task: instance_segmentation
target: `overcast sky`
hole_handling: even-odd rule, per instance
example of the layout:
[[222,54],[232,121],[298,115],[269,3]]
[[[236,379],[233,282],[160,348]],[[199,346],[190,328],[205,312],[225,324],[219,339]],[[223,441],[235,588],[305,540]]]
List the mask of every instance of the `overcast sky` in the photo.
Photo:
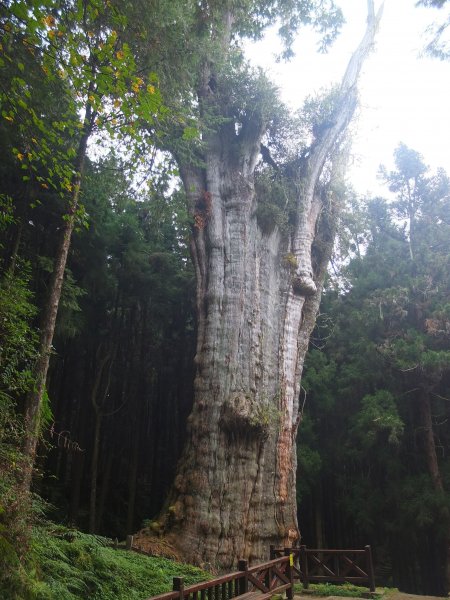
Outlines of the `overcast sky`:
[[[377,179],[377,171],[381,162],[391,167],[393,151],[400,141],[421,153],[432,169],[442,165],[450,174],[450,63],[420,56],[427,39],[425,31],[430,23],[445,16],[443,11],[415,7],[416,0],[386,0],[384,12],[375,50],[366,63],[360,85],[361,95],[361,106],[355,129],[353,163],[349,172],[349,180],[360,193],[379,193],[382,189]],[[357,45],[364,31],[366,16],[366,0],[336,0],[343,10],[347,22],[340,36],[326,56],[315,52],[316,38],[311,32],[303,31],[295,45],[296,58],[288,64],[278,64],[271,58],[277,47],[275,35],[270,34],[266,40],[249,49],[251,61],[268,69],[272,80],[279,86],[283,99],[294,108],[301,106],[304,97],[340,80],[352,51]]]

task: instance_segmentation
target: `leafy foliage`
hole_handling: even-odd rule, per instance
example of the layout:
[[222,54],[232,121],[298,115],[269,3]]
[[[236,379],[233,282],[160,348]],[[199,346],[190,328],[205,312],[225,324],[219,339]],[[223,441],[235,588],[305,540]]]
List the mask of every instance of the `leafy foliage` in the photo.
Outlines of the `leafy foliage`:
[[[3,30],[6,36],[3,47],[2,66],[6,69],[7,77],[1,98],[3,117],[20,132],[22,140],[13,151],[25,172],[24,179],[36,178],[43,189],[56,189],[63,197],[72,191],[74,170],[78,169],[80,158],[76,142],[84,136],[106,132],[111,136],[142,144],[145,134],[136,128],[136,119],[144,119],[150,129],[161,107],[161,99],[155,73],[148,74],[146,80],[138,75],[134,57],[128,45],[121,37],[126,24],[126,17],[110,3],[73,1],[66,3],[61,7],[59,2],[35,2],[30,7],[21,0],[15,0],[8,3],[3,22]],[[55,114],[42,113],[35,104],[36,86],[43,87],[37,77],[38,72],[49,89],[64,97]],[[30,72],[14,53],[18,43],[28,51],[27,62],[33,62]]]
[[295,34],[302,25],[311,25],[322,34],[321,49],[325,50],[336,37],[343,19],[341,10],[331,1],[315,3],[308,3],[289,0],[278,2],[271,0],[265,0],[261,2],[245,2],[237,13],[237,21],[235,28],[239,34],[255,39],[259,39],[265,29],[273,23],[275,19],[279,18],[279,34],[285,45],[283,56],[288,59],[292,54],[291,46],[294,40]]
[[19,485],[21,471],[23,467],[24,458],[20,450],[24,432],[21,419],[17,412],[17,403],[23,393],[27,392],[33,386],[32,364],[36,357],[37,337],[31,326],[31,320],[37,310],[31,302],[31,294],[28,288],[29,278],[29,271],[25,263],[21,263],[23,273],[14,275],[9,269],[0,280],[0,457],[0,587],[8,591],[14,589],[21,577],[21,560],[26,552],[28,545],[28,519],[30,512],[30,497]]
[[29,265],[23,262],[18,267],[21,271],[20,276],[8,270],[0,282],[0,391],[6,395],[14,394],[14,396],[29,389],[33,382],[32,369],[33,362],[36,357],[37,336],[31,325],[32,320],[36,313],[36,308],[32,303],[32,294],[29,289],[30,271]]

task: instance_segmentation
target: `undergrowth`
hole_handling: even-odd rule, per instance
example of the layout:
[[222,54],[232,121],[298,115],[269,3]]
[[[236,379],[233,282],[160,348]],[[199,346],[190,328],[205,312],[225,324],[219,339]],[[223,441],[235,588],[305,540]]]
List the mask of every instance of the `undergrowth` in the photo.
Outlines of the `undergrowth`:
[[85,534],[56,525],[47,525],[34,528],[32,539],[32,561],[28,570],[26,595],[16,596],[17,600],[25,597],[34,600],[77,600],[89,598],[91,600],[144,600],[148,597],[172,590],[172,577],[179,576],[184,577],[185,585],[208,579],[209,575],[195,567],[161,558],[144,556],[133,552],[112,548],[111,540],[98,536]]
[[[367,587],[363,587],[348,583],[339,584],[323,583],[317,584],[310,584],[308,590],[308,595],[319,596],[337,596],[357,598],[366,597],[368,596],[369,592]],[[304,590],[302,584],[296,584],[294,588],[296,594],[301,594]],[[371,592],[370,597],[376,600],[382,597],[384,594],[372,593]]]

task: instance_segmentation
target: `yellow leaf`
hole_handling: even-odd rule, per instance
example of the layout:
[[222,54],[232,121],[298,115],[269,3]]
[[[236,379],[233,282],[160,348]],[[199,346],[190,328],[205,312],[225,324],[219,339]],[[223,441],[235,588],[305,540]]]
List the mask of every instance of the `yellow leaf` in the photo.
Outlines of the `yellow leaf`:
[[9,116],[5,116],[5,119],[11,122],[15,121],[14,120],[13,117]]
[[43,23],[48,27],[53,27],[55,23],[55,19],[52,15],[48,15],[48,16],[42,19]]
[[45,183],[41,183],[41,187],[43,187],[45,189],[49,189],[49,186]]
[[22,161],[24,157],[25,156],[21,153],[17,153],[17,156],[18,160]]
[[153,94],[155,93],[155,87],[152,85],[148,85],[147,88],[148,93]]
[[122,60],[124,57],[124,52],[121,50],[120,50],[116,52],[116,55],[119,60]]

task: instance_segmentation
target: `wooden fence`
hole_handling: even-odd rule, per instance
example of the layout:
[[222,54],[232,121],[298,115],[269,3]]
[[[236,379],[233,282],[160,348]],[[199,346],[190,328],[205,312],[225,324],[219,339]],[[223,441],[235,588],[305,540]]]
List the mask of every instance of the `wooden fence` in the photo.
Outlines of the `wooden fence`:
[[288,600],[293,600],[293,576],[292,559],[289,555],[285,555],[283,550],[281,556],[274,558],[267,562],[249,568],[247,560],[239,560],[238,571],[224,575],[214,579],[185,587],[183,578],[179,577],[173,578],[173,591],[153,597],[151,600],[230,600],[239,596],[241,600],[251,600],[253,596],[259,600],[265,600],[276,594],[286,593]]
[[294,555],[294,564],[292,568],[294,578],[302,582],[305,589],[309,588],[309,583],[318,583],[331,582],[361,584],[367,586],[371,592],[375,592],[375,579],[372,558],[371,547],[367,545],[364,549],[352,550],[328,549],[310,549],[303,545],[298,548],[289,548],[289,549],[270,547],[270,555],[271,559],[284,555],[288,552]]
[[366,585],[372,593],[376,590],[370,545],[358,550],[310,549],[303,545],[298,548],[278,548],[270,545],[270,561],[249,568],[247,560],[239,560],[237,571],[210,580],[185,587],[183,577],[173,577],[173,591],[149,598],[148,600],[231,600],[239,596],[239,600],[267,600],[277,594],[286,593],[287,600],[293,600],[295,579],[299,580],[307,590],[309,583],[326,582],[347,582]]

